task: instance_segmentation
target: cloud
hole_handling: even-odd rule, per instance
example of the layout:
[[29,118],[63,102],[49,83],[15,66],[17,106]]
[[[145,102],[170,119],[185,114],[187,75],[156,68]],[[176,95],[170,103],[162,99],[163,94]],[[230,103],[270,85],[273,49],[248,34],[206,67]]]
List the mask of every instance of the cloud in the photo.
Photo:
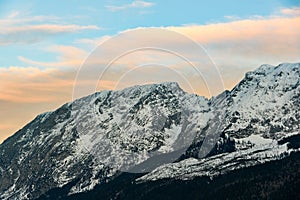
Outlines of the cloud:
[[0,46],[14,44],[27,44],[36,43],[46,39],[46,38],[60,34],[73,33],[74,33],[85,30],[99,30],[100,28],[96,26],[90,26],[68,25],[62,25],[46,24],[42,24],[40,25],[36,25],[14,26],[7,26],[0,30]]
[[129,4],[119,5],[121,6],[116,6],[112,5],[106,6],[107,9],[113,12],[118,11],[124,10],[132,8],[145,8],[154,6],[155,4],[151,2],[142,1],[136,0]]
[[[42,69],[35,67],[25,66],[13,66],[4,68],[3,65],[0,69],[0,122],[1,120],[0,129],[0,143],[6,138],[11,135],[34,118],[37,114],[56,109],[64,103],[72,101],[73,86],[75,81],[76,73],[76,69],[66,69],[64,70],[56,68],[50,68]],[[102,82],[103,88],[111,88],[112,81]]]
[[166,27],[170,30],[176,31],[190,37],[198,42],[202,44],[222,42],[226,41],[228,42],[232,41],[251,40],[254,38],[260,39],[258,38],[266,39],[270,38],[274,39],[277,38],[284,41],[287,37],[291,36],[294,40],[298,41],[299,32],[300,22],[300,17],[294,17],[292,18],[280,18],[249,20],[241,20],[225,23],[221,23],[205,25],[197,25],[177,27]]
[[299,16],[300,16],[300,7],[295,7],[291,8],[285,8],[281,9],[280,13],[284,15]]
[[240,20],[241,18],[239,16],[231,15],[227,15],[225,16],[224,17],[224,18],[229,20],[232,21]]
[[18,56],[18,59],[24,63],[30,65],[45,68],[57,67],[70,68],[77,68],[81,65],[88,54],[89,53],[79,48],[73,46],[57,45],[53,45],[43,49],[45,50],[43,51],[49,52],[53,52],[58,54],[57,61],[47,62],[39,61],[35,61],[28,58],[26,58],[22,56]]
[[94,30],[98,30],[102,28],[94,25],[87,25],[65,24],[63,19],[53,16],[20,16],[20,12],[16,11],[8,15],[6,18],[0,19],[0,46],[14,44],[27,44],[36,43],[41,41],[49,37],[61,34],[77,33],[81,31]]
[[113,37],[111,36],[106,35],[98,38],[87,38],[77,39],[75,42],[76,44],[87,45],[89,49],[93,49],[109,39]]
[[48,22],[49,23],[58,23],[63,21],[63,19],[59,17],[55,16],[47,15],[46,16],[44,15],[30,16],[24,15],[19,11],[14,11],[9,14],[9,15],[5,17],[0,19],[0,25],[4,27],[7,26],[19,25],[20,26],[32,23]]
[[20,14],[20,12],[18,11],[14,11],[10,13],[7,17],[8,18],[14,18]]
[[4,101],[3,100],[11,102],[49,102],[65,100],[65,95],[61,93],[63,91],[67,93],[66,91],[70,89],[72,86],[75,70],[64,71],[55,69],[44,69],[44,70],[34,67],[19,67],[13,66],[8,68],[0,68],[0,75],[1,78],[0,83],[0,100]]
[[[196,54],[191,50],[190,45],[185,41],[176,36],[172,37],[160,33],[155,34],[146,28],[139,28],[123,31],[117,37],[107,36],[92,39],[88,38],[77,39],[74,43],[88,45],[91,50],[100,44],[100,54],[90,57],[86,64],[90,67],[88,71],[94,73],[105,67],[111,61],[122,52],[132,48],[131,43],[133,37],[136,45],[149,45],[148,38],[153,39],[153,44],[159,44],[163,46],[167,49],[175,49],[183,51],[193,63],[198,64],[206,73],[209,66],[205,63],[211,58],[218,68],[222,76],[227,89],[231,89],[243,76],[246,71],[252,70],[262,64],[267,63],[275,65],[282,62],[299,62],[300,48],[300,17],[294,16],[288,17],[275,17],[238,20],[229,22],[204,25],[191,25],[161,28],[181,34],[190,38],[194,41],[203,46],[204,50],[202,54]],[[163,52],[145,50],[133,52],[115,61],[112,67],[103,78],[106,82],[110,80],[117,83],[122,74],[136,66],[147,63],[159,63],[167,65],[182,72],[189,77],[193,74],[189,66],[185,63]],[[73,67],[74,70],[81,65],[89,53],[77,47],[56,45],[46,48],[44,50],[58,53],[58,60],[54,62],[48,62],[36,61],[20,56],[18,57],[24,64],[39,67]],[[111,87],[112,83],[101,88],[107,89]],[[207,92],[202,93],[209,96]],[[90,82],[96,79],[91,78]],[[126,32],[131,34],[126,36]],[[97,75],[88,77],[98,77]],[[197,91],[203,91],[198,88]]]
[[225,83],[226,88],[230,89],[240,81],[246,71],[252,70],[265,63],[276,65],[283,62],[299,62],[300,48],[300,21],[300,17],[296,16],[291,16],[289,17],[283,16],[281,17],[275,17],[260,19],[248,19],[240,20],[224,23],[220,23],[205,25],[199,25],[176,27],[166,27],[170,30],[176,31],[189,37],[206,48],[207,52],[219,68]]
[[[253,69],[264,63],[276,65],[282,62],[299,62],[300,48],[300,17],[295,14],[295,10],[283,10],[281,16],[263,17],[247,19],[236,19],[230,22],[201,25],[191,25],[167,27],[162,28],[187,36],[202,46],[218,67],[227,89],[231,89],[243,77],[245,72]],[[58,45],[54,45],[43,49],[47,52],[57,52],[58,56],[57,60],[52,62],[37,61],[20,56],[19,59],[24,62],[25,67],[15,66],[0,69],[0,107],[1,113],[0,120],[5,124],[12,124],[17,116],[19,121],[15,124],[19,126],[38,113],[58,107],[59,105],[72,99],[73,87],[75,81],[76,69],[87,56],[89,52],[78,47]],[[192,83],[200,83],[195,86],[199,94],[206,94],[203,88],[203,82],[190,70],[190,66],[162,52],[140,51],[121,57],[110,70],[104,74],[100,82],[100,89],[109,89],[120,88],[134,84],[138,81],[153,81],[154,78],[162,76],[168,80],[176,76],[175,70],[183,73]],[[102,44],[104,57],[109,60],[115,58],[115,54],[121,48],[129,47],[132,42],[143,46],[150,33],[146,29],[140,28],[143,34],[136,34],[129,38],[120,36],[116,38],[108,35],[100,38],[84,38],[74,41],[77,46],[87,45],[88,49],[92,49],[98,44]],[[170,49],[180,49],[194,59],[193,61],[205,68],[205,62],[198,62],[202,55],[194,55],[185,41],[162,35],[156,34],[150,38],[155,39],[155,43],[161,44]],[[174,70],[162,70],[154,65],[149,68],[133,68],[143,63],[164,64]],[[90,72],[97,68],[105,66],[107,60],[98,60],[96,55],[90,62],[93,66]],[[96,80],[87,78],[81,83],[89,87]],[[11,129],[7,126],[4,132],[8,135],[18,128]],[[111,39],[114,41],[109,46],[104,44]],[[122,31],[122,34],[133,30]],[[24,112],[24,116],[18,116]]]
[[7,34],[21,34],[19,33],[25,34],[23,33],[38,32],[48,34],[68,33],[72,33],[83,30],[99,30],[100,28],[96,26],[92,25],[88,26],[72,25],[64,25],[46,24],[43,24],[39,25],[32,25],[22,26],[6,27],[1,30],[0,29],[0,34],[4,35]]
[[[144,41],[148,38],[154,39],[153,44],[160,44],[166,47],[166,49],[179,49],[185,52],[192,58],[194,62],[201,61],[202,57],[209,56],[218,67],[222,75],[226,88],[230,89],[240,81],[246,71],[252,70],[265,63],[276,65],[283,62],[299,62],[300,48],[300,17],[296,16],[272,16],[272,17],[241,19],[224,23],[219,23],[204,25],[191,25],[171,27],[164,27],[164,29],[170,30],[188,37],[197,43],[203,46],[208,55],[195,55],[186,41],[179,39],[179,37],[170,37],[159,33],[155,34],[145,28],[139,28],[123,31],[120,36],[110,38],[115,41],[110,43],[109,47],[102,46],[105,50],[101,53],[106,53],[108,58],[112,57],[109,52],[113,54],[123,48],[131,47],[131,42],[130,38],[134,38],[135,44],[146,45],[150,45]],[[168,63],[170,58],[161,53],[144,51],[141,55],[137,52],[118,60],[115,64],[119,64],[119,73],[122,73],[124,69],[120,66],[134,66],[144,62],[161,63]],[[136,31],[136,34],[132,33],[131,37],[122,37],[122,33]],[[93,44],[97,43],[98,39],[93,40],[82,40]],[[187,70],[187,66],[181,63],[181,70]],[[173,66],[180,67],[178,64],[170,63]],[[146,30],[142,33],[135,30]],[[205,68],[204,64],[200,62],[201,67]],[[157,37],[152,36],[147,34],[157,35]],[[115,75],[118,72],[111,72]]]

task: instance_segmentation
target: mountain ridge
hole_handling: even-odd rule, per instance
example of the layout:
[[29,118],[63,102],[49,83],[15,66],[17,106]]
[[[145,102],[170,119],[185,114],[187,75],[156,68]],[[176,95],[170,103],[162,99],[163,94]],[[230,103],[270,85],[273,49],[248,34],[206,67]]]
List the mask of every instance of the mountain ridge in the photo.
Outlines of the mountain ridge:
[[[65,104],[55,111],[41,114],[11,137],[4,141],[0,146],[0,197],[6,199],[30,198],[34,199],[54,188],[59,188],[71,182],[76,182],[66,193],[70,195],[90,191],[96,186],[113,180],[120,172],[147,173],[136,181],[153,181],[167,178],[188,180],[208,174],[212,178],[238,169],[284,158],[300,149],[297,145],[289,146],[292,137],[299,134],[300,105],[299,101],[300,89],[300,63],[290,64],[285,63],[277,66],[263,65],[255,71],[246,73],[244,79],[230,91],[225,91],[219,95],[209,99],[197,95],[184,92],[177,83],[171,82],[130,87],[123,90],[98,92]],[[143,163],[139,169],[133,167]],[[162,159],[155,164],[156,158]],[[173,152],[177,152],[174,157]]]

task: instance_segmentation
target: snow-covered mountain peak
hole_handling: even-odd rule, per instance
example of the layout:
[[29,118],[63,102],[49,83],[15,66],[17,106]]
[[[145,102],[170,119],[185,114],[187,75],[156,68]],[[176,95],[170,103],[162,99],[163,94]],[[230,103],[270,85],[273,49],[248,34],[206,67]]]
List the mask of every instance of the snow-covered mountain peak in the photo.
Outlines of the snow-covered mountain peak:
[[254,70],[257,72],[263,72],[268,71],[273,69],[275,67],[272,65],[266,64],[262,64],[261,66]]
[[221,97],[214,100],[217,103],[213,104],[222,110],[226,110],[228,123],[228,126],[225,131],[226,133],[235,135],[236,138],[247,137],[252,133],[259,134],[267,138],[274,138],[281,137],[287,131],[295,131],[300,129],[297,117],[299,114],[300,106],[299,102],[300,84],[300,63],[293,64],[285,63],[275,67],[270,65],[263,65],[256,70],[246,73],[245,78],[235,87],[230,92],[224,93],[224,100],[220,101]]
[[[191,170],[191,176],[197,176],[209,171],[217,165],[217,170],[230,169],[224,163],[228,162],[237,168],[245,166],[239,162],[235,163],[238,159],[245,160],[246,166],[257,162],[252,160],[276,159],[289,149],[287,145],[279,145],[278,141],[283,137],[293,133],[297,134],[300,128],[300,83],[299,64],[285,64],[276,66],[264,65],[252,72],[247,73],[242,81],[232,91],[225,91],[221,94],[209,100],[195,94],[189,94],[182,90],[177,83],[171,82],[156,84],[140,85],[116,91],[101,91],[66,104],[55,111],[40,115],[10,138],[0,145],[0,198],[5,199],[35,198],[52,188],[61,187],[72,182],[73,186],[68,190],[69,194],[82,192],[93,189],[95,185],[110,181],[120,172],[140,166],[136,172],[146,172],[164,163],[168,163],[168,171],[178,170],[178,177],[187,172],[183,169]],[[180,164],[171,164],[178,159]],[[190,160],[191,156],[200,160]],[[193,173],[198,169],[200,173]],[[274,148],[278,153],[273,153]],[[267,157],[262,157],[265,152]]]
[[[245,77],[241,82],[242,84],[246,82],[257,82],[262,86],[269,86],[280,85],[280,83],[282,87],[288,84],[290,85],[298,82],[300,74],[300,63],[293,64],[289,63],[283,63],[276,66],[274,66],[265,64],[261,66],[257,69],[251,72],[246,72]],[[259,83],[261,83],[266,83],[263,85]],[[269,88],[272,89],[272,87]]]
[[181,89],[181,88],[177,82],[163,82],[161,83],[154,83],[139,85],[132,86],[121,90],[117,90],[116,92],[123,93],[128,93],[133,92],[140,91],[144,93],[147,93],[152,92],[155,90],[163,92],[166,90],[168,91],[172,91],[174,93],[178,91],[186,93]]
[[266,72],[266,73],[274,71],[290,71],[292,70],[300,67],[300,63],[282,63],[276,66],[271,65],[267,64],[264,64],[260,66],[260,67],[253,71],[258,73],[261,72]]

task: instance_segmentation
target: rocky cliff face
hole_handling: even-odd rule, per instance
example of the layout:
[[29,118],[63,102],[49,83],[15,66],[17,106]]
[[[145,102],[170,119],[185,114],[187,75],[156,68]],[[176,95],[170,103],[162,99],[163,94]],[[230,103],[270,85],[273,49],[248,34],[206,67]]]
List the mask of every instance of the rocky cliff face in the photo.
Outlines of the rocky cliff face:
[[252,72],[248,72],[243,80],[231,91],[226,91],[216,97],[209,99],[185,92],[175,83],[166,83],[131,87],[120,91],[105,91],[93,94],[66,104],[55,111],[46,113],[39,116],[0,145],[0,198],[5,199],[35,199],[52,189],[59,188],[72,184],[63,194],[70,195],[93,190],[95,186],[99,187],[116,179],[121,172],[140,173],[145,174],[133,181],[139,184],[165,179],[191,180],[196,177],[206,176],[213,178],[231,171],[287,157],[293,152],[298,151],[300,146],[297,138],[300,128],[300,64],[282,64],[276,67],[264,65]]

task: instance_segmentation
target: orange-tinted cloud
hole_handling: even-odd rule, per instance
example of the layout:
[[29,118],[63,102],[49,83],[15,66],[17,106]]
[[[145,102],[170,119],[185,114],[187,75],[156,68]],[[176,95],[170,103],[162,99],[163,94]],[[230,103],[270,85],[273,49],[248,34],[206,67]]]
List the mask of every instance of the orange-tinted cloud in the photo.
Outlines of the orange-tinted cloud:
[[[165,27],[165,29],[171,30],[187,36],[203,46],[219,69],[227,89],[231,89],[243,76],[244,72],[251,70],[264,63],[275,64],[282,62],[300,62],[300,19],[297,8],[280,11],[286,16],[278,17],[248,19],[215,24],[172,27]],[[2,127],[1,129],[6,136],[12,134],[11,130],[17,130],[17,128],[12,129],[10,125],[18,118],[19,122],[15,123],[18,127],[40,112],[55,108],[59,105],[72,99],[73,85],[75,80],[76,70],[87,55],[87,51],[77,47],[56,45],[44,49],[48,51],[58,52],[58,60],[53,62],[35,61],[20,55],[19,59],[31,67],[12,67],[0,69],[0,100]],[[182,72],[191,82],[196,82],[200,79],[192,72],[187,64],[173,59],[163,53],[147,51],[143,52],[136,52],[123,57],[116,61],[110,71],[103,76],[100,82],[99,89],[112,89],[135,84],[140,80],[154,81],[148,75],[155,76],[155,70],[132,69],[138,65],[148,63],[165,64],[172,69]],[[125,46],[133,41],[143,44],[143,35],[136,35],[133,39],[120,37],[110,46],[103,53],[109,58],[113,58],[112,54],[121,44]],[[183,49],[188,54],[194,54],[183,41],[157,35],[156,43],[160,43],[171,49],[174,47]],[[92,51],[94,44],[98,44],[111,38],[111,36],[105,36],[101,38],[76,40],[76,44],[87,44]],[[104,67],[108,60],[96,60],[90,63],[97,67]],[[203,84],[201,80],[196,87],[204,95]],[[170,80],[175,74],[164,72],[165,79]],[[86,79],[82,83],[89,87],[94,80]],[[190,55],[195,63],[202,55]],[[23,110],[24,116],[17,116],[21,106]],[[2,114],[3,109],[11,110],[8,115]],[[123,75],[129,70],[132,70],[132,74]],[[137,81],[133,81],[133,77],[138,77]],[[17,12],[11,16],[17,16]]]
[[76,68],[80,66],[88,54],[89,53],[79,48],[71,46],[58,45],[54,45],[43,49],[48,52],[53,52],[59,54],[58,59],[57,61],[50,62],[36,61],[26,58],[22,56],[18,56],[18,59],[23,62],[29,65],[39,66],[40,67],[69,67]]
[[[266,18],[260,17],[256,17],[252,19],[238,20],[225,23],[220,23],[204,25],[192,25],[173,27],[164,27],[169,30],[175,31],[188,37],[204,47],[208,55],[194,55],[186,41],[171,37],[168,35],[164,36],[157,34],[157,38],[151,37],[155,40],[152,44],[161,44],[168,49],[181,49],[187,53],[194,63],[200,63],[201,67],[205,68],[202,57],[210,57],[216,64],[221,74],[227,89],[231,89],[243,76],[246,71],[252,70],[265,63],[276,65],[283,62],[299,62],[300,48],[300,16],[291,15],[291,16],[272,17]],[[154,52],[145,51],[141,52],[135,52],[117,60],[114,64],[117,69],[110,74],[115,74],[119,72],[120,76],[127,70],[137,65],[150,62],[155,63],[167,64],[178,69],[187,74],[192,73],[188,68],[188,64],[180,63],[172,58],[167,57],[161,52]],[[147,34],[154,34],[146,31],[141,35],[137,30],[137,34],[133,33],[130,38],[119,36],[110,39],[115,40],[115,42],[111,42],[109,47],[105,47],[103,53],[113,53],[121,48],[128,46],[129,47],[132,42],[131,38],[135,38],[133,42],[148,45],[145,41]],[[98,66],[106,62],[105,60],[99,61]],[[112,79],[117,78],[116,76],[106,75]],[[131,32],[128,30],[121,33]],[[107,55],[108,59],[112,55]],[[281,12],[287,12],[283,9]],[[90,44],[93,41],[88,40]],[[143,28],[133,29],[136,30]],[[171,61],[177,62],[177,64]]]
[[[277,64],[281,62],[296,62],[300,53],[300,17],[275,17],[277,18],[240,20],[231,22],[206,25],[196,25],[177,27],[165,27],[167,29],[178,32],[189,37],[200,44],[204,46],[210,56],[217,65],[223,77],[226,88],[230,89],[235,84],[242,78],[244,72],[255,68],[264,63]],[[81,49],[70,46],[57,46],[50,47],[45,50],[56,52],[60,54],[58,61],[52,62],[34,61],[20,56],[19,59],[29,65],[40,67],[76,67],[70,71],[66,70],[64,71],[49,69],[42,70],[38,68],[11,68],[0,71],[2,84],[6,89],[10,84],[11,90],[2,93],[2,98],[8,99],[14,95],[21,94],[25,87],[33,87],[35,83],[36,88],[52,88],[51,84],[61,85],[65,84],[70,86],[71,79],[66,80],[61,77],[75,75],[75,69],[81,65],[88,53]],[[178,70],[182,70],[184,74],[188,75],[191,71],[184,72],[187,68],[186,64],[176,61],[160,52],[135,52],[116,60],[114,64],[116,67],[106,74],[104,81],[112,81],[116,83],[123,73],[136,66],[145,63],[167,63],[170,67],[174,67]],[[167,47],[177,46],[183,49],[189,47],[179,41],[175,41],[170,38],[157,37],[157,43],[165,43]],[[111,52],[115,49],[119,48],[119,44],[125,44],[132,42],[127,38],[120,37],[109,48],[110,51],[104,51],[103,53]],[[93,64],[97,67],[104,67],[109,60],[96,60]],[[48,84],[34,81],[30,84],[30,80],[46,76],[50,76],[44,79]],[[27,101],[36,101],[44,99],[42,96],[36,97],[28,96]],[[77,40],[77,42],[93,44],[93,40],[88,39]],[[135,42],[144,42],[141,35],[136,35]],[[110,38],[110,35],[103,38],[98,38],[94,41],[102,42]],[[108,89],[113,84],[111,83],[102,87]],[[200,55],[191,55],[191,57],[196,58],[195,63]],[[21,78],[17,75],[16,71],[18,71]],[[60,77],[60,81],[55,78]],[[18,86],[22,89],[17,90]],[[188,48],[185,52],[189,52]],[[19,77],[14,79],[11,77]],[[52,99],[47,97],[46,99]]]
[[274,39],[285,40],[287,36],[298,42],[299,42],[299,39],[300,17],[294,17],[292,18],[282,18],[260,19],[256,19],[242,20],[225,23],[212,24],[208,25],[197,25],[178,27],[168,27],[169,30],[173,30],[188,36],[201,44],[207,44],[212,43],[237,41],[246,40],[260,39],[264,40],[269,38]]
[[75,74],[75,70],[71,71],[63,71],[55,69],[48,69],[42,70],[38,68],[32,67],[11,67],[9,68],[0,68],[0,100],[3,100],[13,102],[49,102],[66,100],[69,95],[69,100],[70,98],[71,90]]
[[300,48],[300,18],[299,16],[285,17],[272,17],[266,19],[262,18],[233,21],[233,22],[204,25],[195,25],[179,27],[168,27],[168,29],[176,31],[189,37],[205,47],[208,53],[218,67],[222,75],[226,88],[231,89],[243,76],[246,71],[252,70],[265,63],[276,65],[283,62],[299,62]]
[[[189,37],[204,47],[208,55],[193,55],[185,41],[170,37],[162,37],[158,34],[154,43],[161,43],[168,49],[181,48],[187,53],[194,63],[199,63],[204,70],[205,68],[204,62],[199,62],[200,57],[210,57],[216,64],[221,74],[227,89],[232,88],[243,76],[246,71],[252,70],[262,64],[267,63],[275,65],[282,62],[297,62],[300,54],[300,35],[298,31],[300,28],[300,17],[292,17],[273,17],[264,19],[260,18],[205,25],[196,25],[176,27],[166,27],[166,29],[178,32]],[[140,64],[151,63],[165,64],[172,68],[179,70],[189,79],[194,72],[190,70],[188,65],[175,57],[169,56],[162,52],[138,51],[127,55],[116,60],[110,70],[105,73],[104,81],[113,81],[115,84],[122,75],[132,68]],[[89,58],[89,64],[94,66],[94,68],[104,68],[114,57],[114,52],[124,46],[129,46],[132,41],[130,38],[119,36],[113,38],[110,36],[105,36],[101,38],[76,40],[77,43],[83,43],[91,45],[101,43],[110,39],[115,41],[106,46],[101,46],[104,59],[100,60],[100,57]],[[60,61],[51,63],[33,61],[27,58],[19,57],[22,61],[28,64],[48,67],[79,66],[87,53],[77,48],[73,47],[56,46],[53,50],[62,54]],[[144,44],[147,32],[146,30],[143,35],[138,33],[132,36],[134,42]],[[109,89],[108,84],[103,87],[97,87],[103,89]],[[93,74],[93,67],[91,66],[91,71]],[[200,93],[206,95],[209,93]]]

